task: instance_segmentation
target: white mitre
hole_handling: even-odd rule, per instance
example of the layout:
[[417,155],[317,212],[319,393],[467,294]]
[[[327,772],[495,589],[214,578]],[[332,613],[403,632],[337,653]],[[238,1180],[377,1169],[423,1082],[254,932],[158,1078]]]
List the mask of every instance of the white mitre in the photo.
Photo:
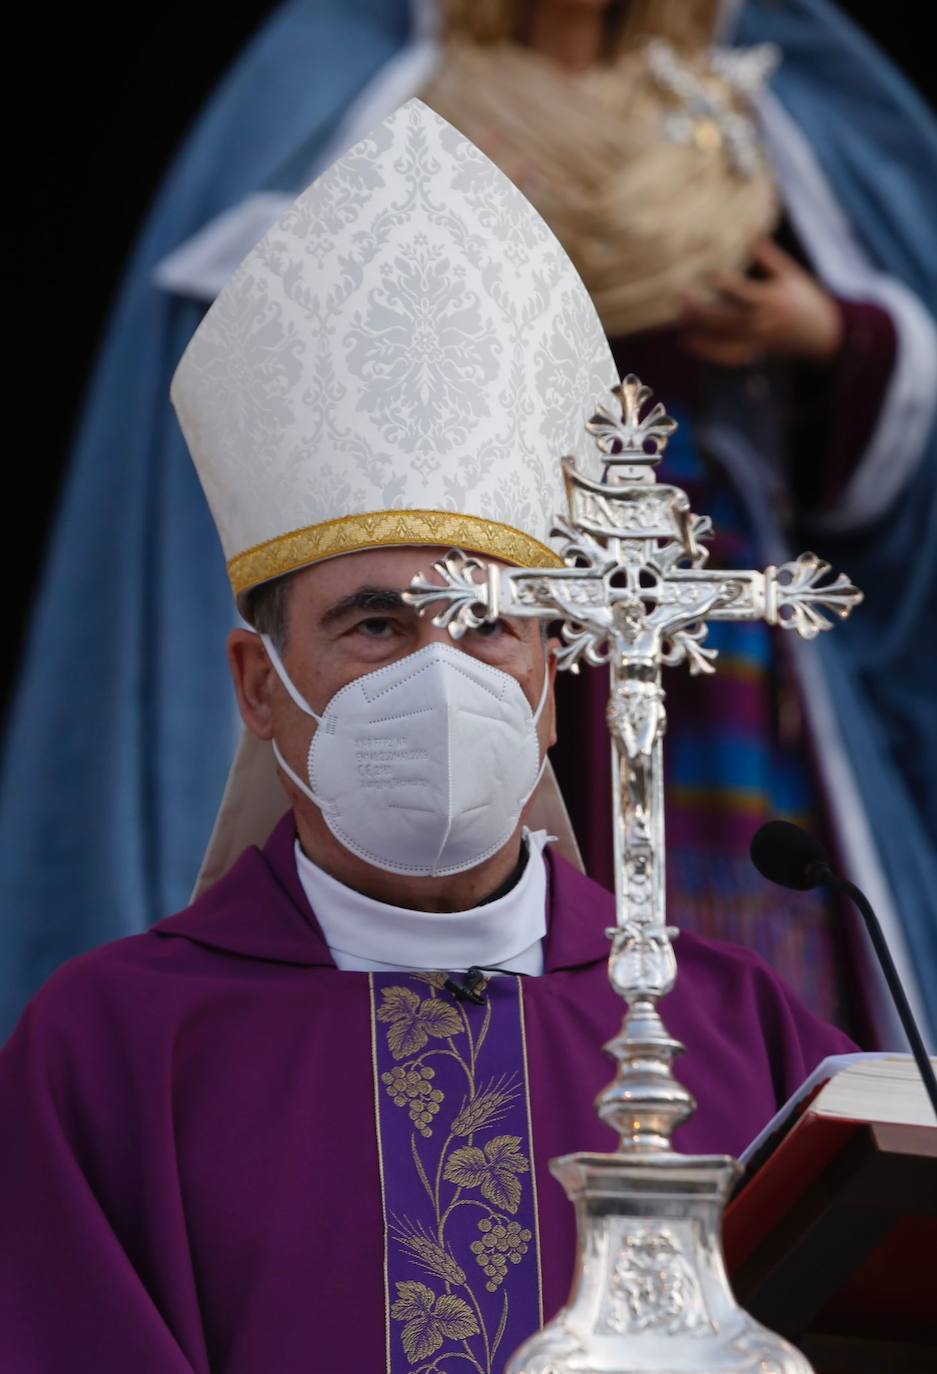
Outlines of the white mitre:
[[[319,560],[368,548],[415,545],[452,546],[526,567],[560,564],[549,538],[555,516],[567,510],[560,457],[574,454],[582,470],[600,476],[596,449],[583,427],[597,400],[619,381],[606,338],[585,286],[550,228],[500,170],[461,134],[418,100],[410,100],[329,168],[291,206],[242,264],[205,316],[175,372],[171,396],[221,538],[235,595]],[[246,741],[227,791],[219,824],[230,840],[220,853],[217,830],[204,878],[216,878],[234,856],[229,849],[264,838],[270,824],[245,821],[245,794],[258,797],[273,774],[270,750]],[[282,793],[271,793],[270,803],[282,809]]]
[[596,450],[583,429],[595,401],[617,382],[614,363],[592,302],[563,248],[528,201],[478,149],[420,102],[413,99],[314,181],[249,255],[206,315],[177,367],[171,396],[220,534],[235,593],[337,553],[391,545],[453,545],[524,566],[558,562],[548,542],[553,518],[566,507],[559,458],[571,452],[592,466]]

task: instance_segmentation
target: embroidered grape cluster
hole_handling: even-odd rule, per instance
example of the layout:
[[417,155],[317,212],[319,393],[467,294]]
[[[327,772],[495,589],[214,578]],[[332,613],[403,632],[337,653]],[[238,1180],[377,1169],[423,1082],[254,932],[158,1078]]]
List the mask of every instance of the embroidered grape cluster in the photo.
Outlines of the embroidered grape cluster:
[[482,1234],[482,1238],[471,1243],[470,1248],[488,1278],[485,1289],[494,1293],[505,1277],[508,1263],[519,1263],[527,1252],[532,1232],[515,1221],[508,1221],[504,1218],[483,1218],[478,1224],[478,1229]]
[[388,1094],[397,1106],[407,1105],[412,1122],[424,1138],[432,1135],[431,1124],[444,1098],[443,1092],[433,1087],[435,1072],[432,1067],[409,1068],[399,1065],[381,1075],[382,1082],[386,1085]]

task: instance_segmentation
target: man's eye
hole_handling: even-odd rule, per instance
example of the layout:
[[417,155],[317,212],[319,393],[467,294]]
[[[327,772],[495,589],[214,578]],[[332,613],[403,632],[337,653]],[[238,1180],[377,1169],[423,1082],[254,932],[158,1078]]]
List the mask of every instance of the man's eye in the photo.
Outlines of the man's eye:
[[478,636],[484,638],[493,638],[505,633],[508,627],[502,618],[492,622],[484,621],[474,629],[473,633]]
[[389,618],[374,616],[356,623],[355,630],[371,638],[385,638],[390,636],[395,628],[393,623]]

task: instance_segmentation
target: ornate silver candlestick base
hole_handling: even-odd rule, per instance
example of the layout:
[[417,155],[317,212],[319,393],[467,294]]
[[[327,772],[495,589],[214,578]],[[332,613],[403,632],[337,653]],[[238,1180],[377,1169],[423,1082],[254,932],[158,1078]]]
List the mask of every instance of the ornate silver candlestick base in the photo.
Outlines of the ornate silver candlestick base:
[[729,1157],[692,1157],[671,1153],[628,1156],[580,1153],[552,1160],[551,1169],[576,1207],[578,1235],[577,1268],[569,1304],[514,1354],[504,1374],[699,1374],[811,1374],[811,1366],[796,1349],[758,1323],[734,1302],[725,1271],[720,1240],[723,1208],[739,1166]]

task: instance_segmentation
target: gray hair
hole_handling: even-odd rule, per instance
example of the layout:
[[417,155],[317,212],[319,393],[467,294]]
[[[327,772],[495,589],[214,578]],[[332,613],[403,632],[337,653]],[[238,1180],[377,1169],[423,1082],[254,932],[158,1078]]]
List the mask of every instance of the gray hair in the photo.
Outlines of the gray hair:
[[288,573],[250,589],[244,596],[243,616],[257,632],[268,636],[281,656],[286,651],[288,635],[290,599],[294,574]]

